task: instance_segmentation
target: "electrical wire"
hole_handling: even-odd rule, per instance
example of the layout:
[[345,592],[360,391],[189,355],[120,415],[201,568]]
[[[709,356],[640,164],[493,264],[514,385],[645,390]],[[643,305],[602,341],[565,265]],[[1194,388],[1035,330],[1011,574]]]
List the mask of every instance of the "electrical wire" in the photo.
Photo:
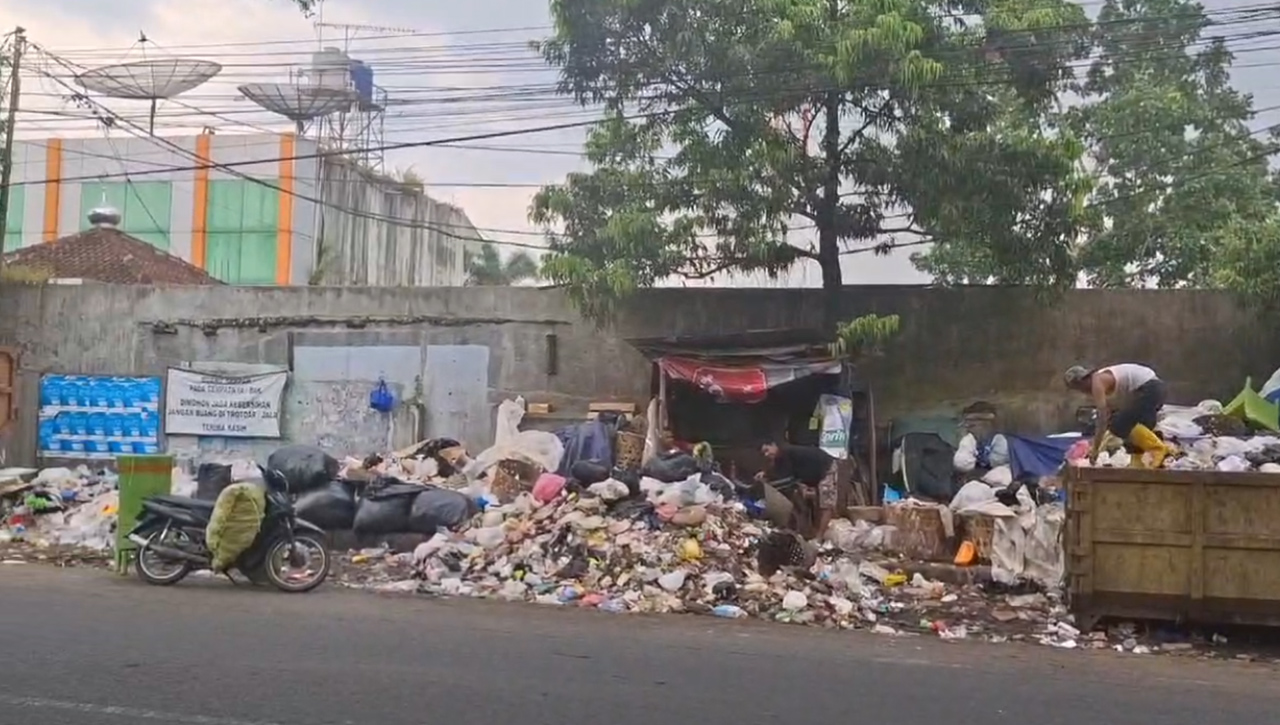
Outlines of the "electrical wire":
[[[408,148],[420,145],[434,145],[464,147],[467,141],[481,140],[487,138],[494,138],[506,135],[511,135],[530,132],[529,128],[508,132],[499,132],[493,135],[487,134],[477,136],[467,137],[450,141],[446,140],[442,140],[435,142],[404,144],[395,144],[389,145],[383,150],[398,148]],[[569,126],[580,126],[584,127],[598,122],[598,119],[581,123],[567,124],[555,124],[549,130],[555,130]],[[525,93],[530,94],[532,93],[543,92],[537,89],[526,89]],[[1273,12],[1276,10],[1276,6],[1265,6],[1266,11]],[[1256,33],[1248,37],[1252,38],[1264,37]],[[270,160],[254,161],[254,163],[269,163]],[[466,98],[459,98],[455,102],[466,102]],[[531,96],[526,100],[534,100],[537,96]],[[545,66],[541,66],[540,69],[546,71]],[[322,156],[326,154],[318,154],[315,156]],[[1274,30],[1270,34],[1275,35]],[[208,113],[204,111],[199,111],[202,113]],[[388,221],[398,221],[396,220],[385,220]],[[1092,60],[1087,61],[1092,64]],[[1219,11],[1222,12],[1231,12],[1229,11]],[[1263,64],[1266,65],[1275,65],[1273,64]]]

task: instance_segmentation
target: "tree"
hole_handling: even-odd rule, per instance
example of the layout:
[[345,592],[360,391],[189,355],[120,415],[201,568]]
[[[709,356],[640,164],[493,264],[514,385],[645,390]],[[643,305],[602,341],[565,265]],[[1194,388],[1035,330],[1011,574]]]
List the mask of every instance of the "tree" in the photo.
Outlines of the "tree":
[[1067,1],[965,0],[551,0],[556,33],[540,47],[545,59],[560,70],[560,90],[584,106],[602,104],[607,118],[590,132],[585,152],[593,167],[535,195],[530,218],[552,230],[542,275],[565,288],[585,314],[606,319],[621,296],[673,276],[705,277],[723,270],[781,271],[801,259],[820,264],[825,294],[824,324],[834,330],[842,278],[841,256],[857,249],[886,249],[898,240],[970,240],[1020,279],[1054,282],[1070,276],[1068,246],[1074,231],[1080,145],[1067,134],[1046,135],[1036,123],[1070,75],[1068,63],[1085,52],[1088,24],[1081,8]]
[[493,244],[484,243],[478,254],[468,259],[467,264],[468,280],[466,284],[476,286],[510,286],[526,280],[536,279],[538,275],[538,264],[531,256],[524,252],[515,252],[504,261]]
[[1206,42],[1201,37],[1208,24],[1201,5],[1185,0],[1109,0],[1099,13],[1097,39],[1100,56],[1091,69],[1083,89],[1093,100],[1079,109],[1078,123],[1088,136],[1099,181],[1093,203],[1098,210],[1091,234],[1081,253],[1082,268],[1092,283],[1103,286],[1131,286],[1151,282],[1160,286],[1205,285],[1212,281],[1216,242],[1223,242],[1225,232],[1251,234],[1243,226],[1263,223],[1274,211],[1276,199],[1269,177],[1266,139],[1254,136],[1247,124],[1254,116],[1251,97],[1230,87],[1229,70],[1233,58],[1222,37]]
[[[1201,6],[1187,0],[1108,0],[1099,12],[1094,29],[1095,58],[1076,90],[1082,100],[1053,119],[1087,142],[1083,166],[1095,178],[1076,255],[1082,275],[1094,286],[1127,287],[1151,284],[1163,287],[1212,285],[1230,277],[1215,270],[1224,248],[1235,240],[1255,247],[1238,249],[1237,257],[1253,255],[1277,204],[1266,157],[1274,145],[1248,129],[1254,114],[1250,97],[1231,88],[1229,74],[1232,57],[1222,37],[1206,40],[1203,36],[1210,23]],[[921,259],[921,266],[948,281],[982,282],[994,276],[995,267],[980,245],[963,244],[942,249]]]

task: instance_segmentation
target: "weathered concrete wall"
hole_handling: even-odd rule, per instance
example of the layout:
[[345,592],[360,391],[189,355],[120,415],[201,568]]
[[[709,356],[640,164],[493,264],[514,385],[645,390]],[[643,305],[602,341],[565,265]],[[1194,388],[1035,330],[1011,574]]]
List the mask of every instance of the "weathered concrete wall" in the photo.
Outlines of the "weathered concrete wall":
[[[377,377],[384,375],[402,400],[414,399],[416,383],[448,394],[448,381],[433,381],[425,365],[428,349],[444,346],[487,347],[487,400],[463,404],[449,419],[456,429],[422,431],[431,435],[457,435],[473,445],[487,445],[492,435],[492,414],[498,401],[522,393],[580,418],[592,396],[642,400],[649,390],[648,363],[620,340],[602,337],[579,321],[560,296],[529,289],[220,288],[215,294],[206,289],[94,286],[72,287],[47,286],[0,288],[0,343],[20,346],[20,424],[4,443],[10,463],[31,461],[35,451],[39,378],[45,373],[162,375],[167,367],[188,361],[287,364],[296,371],[285,396],[285,435],[301,442],[327,441],[344,453],[362,453],[411,442],[418,433],[411,409],[382,424],[369,420],[368,395]],[[171,445],[194,458],[261,454],[279,442],[202,439],[198,453],[185,438]],[[557,375],[547,375],[547,335],[556,335],[559,358]],[[422,362],[419,370],[405,370],[405,360],[387,351],[406,348],[416,349]],[[358,350],[336,368],[321,358],[343,348]],[[314,351],[309,368],[303,371],[292,356]]]
[[[864,373],[874,386],[877,416],[882,419],[912,413],[952,412],[979,398],[1000,404],[1002,420],[1010,427],[1044,431],[1069,423],[1077,406],[1089,403],[1081,397],[1065,394],[1059,376],[1070,364],[1133,361],[1153,365],[1170,384],[1175,401],[1194,403],[1207,397],[1232,398],[1250,374],[1258,386],[1280,365],[1280,337],[1272,333],[1273,325],[1242,309],[1229,294],[1208,291],[1074,290],[1059,298],[1039,299],[1033,290],[985,287],[946,289],[886,286],[849,288],[845,293],[844,318],[872,313],[901,315],[902,329],[883,357],[867,362]],[[700,334],[812,326],[820,319],[820,292],[813,290],[715,290],[658,290],[641,297],[620,324],[631,334],[643,336]]]
[[[432,397],[433,412],[451,421],[451,432],[481,445],[488,443],[493,409],[503,398],[517,394],[555,404],[567,417],[580,416],[589,400],[609,397],[642,400],[650,388],[649,366],[622,338],[718,334],[816,325],[821,298],[812,290],[656,290],[640,296],[612,331],[599,331],[579,319],[560,293],[530,289],[192,288],[55,287],[0,289],[0,343],[21,347],[20,425],[0,441],[10,463],[30,461],[35,447],[37,385],[42,373],[162,374],[167,366],[184,361],[288,364],[296,372],[286,402],[286,433],[300,440],[326,439],[336,446],[372,445],[381,436],[408,442],[433,415],[402,414],[394,421],[370,419],[366,404],[370,380],[384,375],[405,398]],[[1158,367],[1179,402],[1232,397],[1249,374],[1260,383],[1280,362],[1280,337],[1225,295],[1207,292],[1077,291],[1045,303],[1026,290],[982,288],[944,290],[866,286],[846,292],[846,315],[900,313],[903,331],[881,358],[869,361],[864,372],[874,385],[877,418],[953,411],[977,398],[997,402],[1009,427],[1042,431],[1066,424],[1084,400],[1064,393],[1059,373],[1073,362],[1143,361]],[[487,368],[479,377],[487,399],[453,407],[450,386],[471,390],[474,381],[432,378],[427,350],[486,350]],[[547,374],[548,333],[557,336],[559,371]],[[205,442],[201,448],[241,451],[244,443]],[[459,376],[463,358],[450,358],[449,376]]]

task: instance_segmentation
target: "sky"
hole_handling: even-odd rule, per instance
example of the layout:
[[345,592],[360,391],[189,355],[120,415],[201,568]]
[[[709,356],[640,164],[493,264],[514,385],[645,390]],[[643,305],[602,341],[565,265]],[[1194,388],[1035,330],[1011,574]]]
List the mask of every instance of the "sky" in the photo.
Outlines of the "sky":
[[[76,69],[160,57],[200,57],[224,64],[221,75],[160,108],[157,133],[197,133],[204,124],[222,131],[286,130],[292,126],[238,98],[237,85],[255,82],[286,82],[320,45],[344,45],[343,30],[317,27],[287,0],[0,0],[0,22],[22,24],[29,40],[73,66],[68,68],[37,53],[25,79],[19,137],[44,138],[56,135],[102,135],[90,124],[56,115],[75,110],[66,104],[67,85]],[[386,116],[385,143],[419,142],[590,120],[596,115],[548,93],[556,77],[526,45],[550,32],[546,0],[469,0],[457,3],[427,3],[409,0],[326,0],[322,18],[325,23],[371,25],[397,31],[359,31],[349,41],[350,55],[368,62],[392,101]],[[410,148],[387,153],[387,170],[410,169],[427,183],[430,195],[461,206],[485,236],[499,242],[538,243],[537,229],[526,219],[530,199],[538,186],[559,181],[568,173],[586,168],[579,154],[583,130],[571,129],[466,143],[470,148]],[[862,254],[845,257],[845,281],[850,284],[899,284],[929,281],[913,269],[906,250],[884,257]],[[1261,45],[1240,58],[1235,85],[1256,95],[1256,107],[1280,105],[1280,85],[1272,78],[1280,50]],[[817,268],[798,269],[774,282],[750,276],[715,280],[711,283],[819,286]],[[146,107],[141,102],[106,99],[103,104],[119,115],[145,125]],[[1247,0],[1207,0],[1210,10],[1258,3]],[[1280,124],[1280,110],[1264,115],[1260,122]],[[214,110],[222,118],[200,118],[193,109]],[[138,45],[140,31],[151,42]]]

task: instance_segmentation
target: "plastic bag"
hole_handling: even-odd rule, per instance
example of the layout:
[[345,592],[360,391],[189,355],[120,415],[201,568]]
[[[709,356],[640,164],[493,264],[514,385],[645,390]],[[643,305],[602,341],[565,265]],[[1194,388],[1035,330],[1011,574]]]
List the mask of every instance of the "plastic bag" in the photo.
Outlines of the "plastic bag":
[[684,481],[700,472],[700,467],[696,459],[686,453],[676,453],[668,456],[655,458],[642,467],[642,475],[667,483],[672,483]]
[[416,533],[435,534],[440,528],[454,529],[469,520],[477,512],[474,503],[466,496],[456,491],[434,487],[428,487],[412,500],[408,522],[408,530]]
[[641,491],[641,477],[638,472],[627,470],[620,467],[615,467],[612,472],[611,478],[626,485],[629,497],[634,497],[640,495]]
[[494,447],[501,447],[509,445],[514,438],[520,433],[519,425],[522,421],[526,411],[525,401],[523,397],[518,397],[512,400],[505,400],[498,407],[496,419],[494,443]]
[[414,501],[425,489],[421,486],[405,483],[390,477],[384,477],[376,480],[368,485],[357,503],[353,529],[357,535],[405,533],[410,531],[409,520]]
[[543,473],[535,483],[532,492],[533,498],[540,503],[546,504],[558,497],[565,487],[566,483],[566,479],[558,474],[550,473]]
[[1006,465],[1002,465],[994,468],[989,471],[982,477],[982,481],[990,486],[999,487],[1005,487],[1009,485],[1013,482],[1013,475],[1010,466]]
[[524,399],[519,397],[514,400],[508,400],[499,405],[495,434],[495,444],[479,454],[465,466],[464,473],[470,480],[476,480],[502,460],[513,459],[523,460],[539,465],[544,471],[557,471],[564,454],[564,446],[555,434],[543,431],[519,431],[518,426],[524,415]]
[[243,552],[249,548],[257,537],[265,512],[265,490],[252,483],[238,483],[227,486],[219,495],[206,530],[206,543],[212,555],[212,569],[216,572],[223,572],[230,568]]
[[610,476],[610,469],[602,463],[592,460],[581,460],[574,463],[570,471],[570,477],[587,486],[607,480]]
[[655,502],[660,505],[667,504],[679,507],[710,504],[719,498],[707,485],[702,483],[700,474],[695,474],[684,481],[668,485],[657,497]]
[[173,495],[187,497],[196,497],[198,490],[198,482],[188,474],[181,467],[174,467],[171,472],[171,482],[170,493]]
[[198,467],[196,475],[196,490],[195,497],[202,500],[216,500],[223,489],[232,483],[232,469],[230,465],[214,463],[205,463]]
[[414,499],[406,495],[378,500],[364,498],[358,501],[353,522],[353,530],[358,535],[370,535],[404,533],[409,532],[409,519]]
[[340,466],[337,460],[315,446],[303,445],[289,445],[276,450],[268,458],[267,467],[279,471],[288,480],[291,493],[299,494],[325,487],[338,476]]
[[324,488],[315,490],[299,496],[295,504],[295,512],[299,518],[316,525],[327,531],[343,531],[352,529],[356,511],[356,501],[355,496],[349,485],[339,481],[334,481]]

